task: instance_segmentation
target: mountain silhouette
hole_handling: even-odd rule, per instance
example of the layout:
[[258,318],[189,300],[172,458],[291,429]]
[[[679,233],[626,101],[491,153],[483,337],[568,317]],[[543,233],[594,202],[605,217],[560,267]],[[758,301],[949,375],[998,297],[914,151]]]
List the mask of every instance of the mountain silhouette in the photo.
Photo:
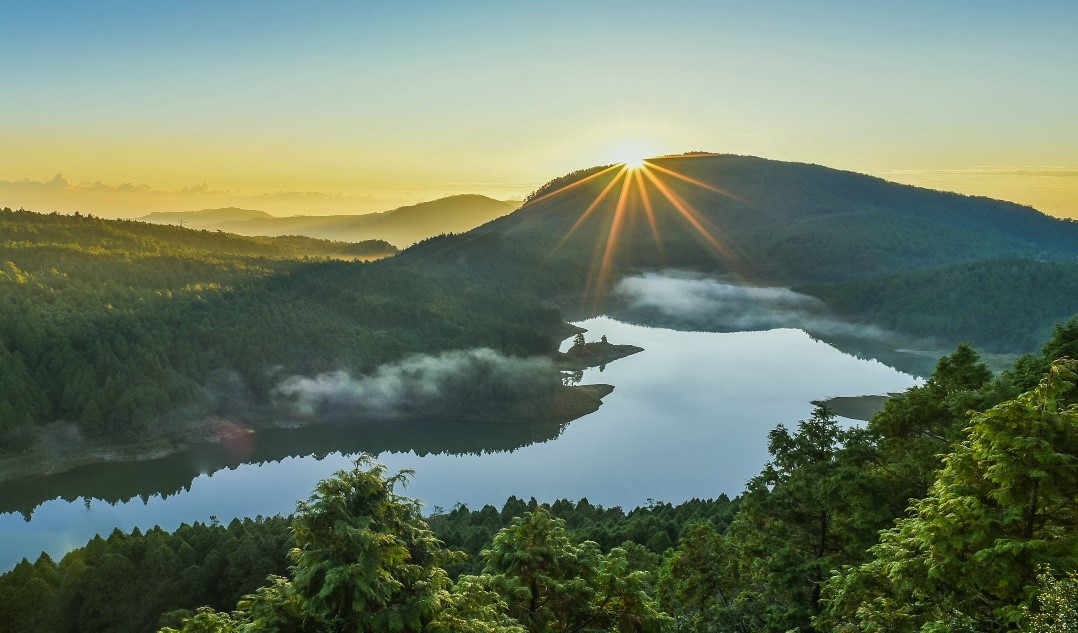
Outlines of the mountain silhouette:
[[273,236],[296,235],[350,242],[357,242],[372,239],[381,239],[402,248],[423,239],[445,233],[464,232],[511,211],[519,205],[519,201],[500,201],[482,195],[462,194],[402,207],[384,212],[352,215],[307,216],[303,215],[276,217],[264,212],[231,208],[225,209],[210,209],[192,212],[154,213],[137,219],[150,222],[178,224],[181,220],[188,226],[251,236]]

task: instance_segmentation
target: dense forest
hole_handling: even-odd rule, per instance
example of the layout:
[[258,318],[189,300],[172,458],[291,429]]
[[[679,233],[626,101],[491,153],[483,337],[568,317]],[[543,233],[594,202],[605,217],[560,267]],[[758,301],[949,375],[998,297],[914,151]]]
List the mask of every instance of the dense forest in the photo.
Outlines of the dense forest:
[[941,359],[929,380],[892,399],[865,427],[843,427],[824,406],[794,428],[778,425],[769,435],[770,460],[739,498],[654,505],[630,511],[597,508],[585,500],[545,505],[511,498],[502,509],[457,507],[422,519],[419,504],[397,493],[408,473],[391,476],[368,458],[324,481],[290,519],[263,519],[182,527],[171,535],[155,529],[97,539],[57,563],[45,555],[0,577],[0,630],[85,631],[321,631],[745,631],[1062,631],[1078,622],[1078,363],[1078,318],[1056,327],[1039,354],[1021,357],[1010,370],[995,377],[967,344]]
[[831,309],[854,320],[880,325],[898,331],[945,341],[968,340],[989,351],[1031,350],[1050,334],[1051,324],[1067,320],[1078,308],[1078,264],[1046,262],[1024,259],[1006,259],[965,263],[877,278],[826,285],[810,285],[797,289],[822,299]]
[[448,282],[438,271],[350,259],[394,251],[384,243],[350,245],[298,237],[279,238],[247,237],[126,221],[2,210],[0,219],[0,365],[0,446],[9,451],[34,444],[42,427],[58,420],[72,425],[85,436],[128,441],[176,428],[214,412],[216,403],[209,385],[223,375],[255,400],[264,399],[281,375],[343,370],[362,372],[412,354],[484,347],[519,356],[551,353],[557,343],[550,334],[562,323],[556,310],[527,295],[490,291],[460,278]]

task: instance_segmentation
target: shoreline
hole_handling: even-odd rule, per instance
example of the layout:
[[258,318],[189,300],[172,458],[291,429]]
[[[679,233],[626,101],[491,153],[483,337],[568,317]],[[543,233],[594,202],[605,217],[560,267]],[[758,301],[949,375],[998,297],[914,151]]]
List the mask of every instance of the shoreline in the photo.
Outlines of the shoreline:
[[[244,415],[229,417],[209,416],[185,431],[175,431],[129,443],[121,444],[89,440],[71,448],[60,449],[39,445],[16,455],[0,457],[0,483],[28,477],[47,477],[87,466],[112,463],[133,463],[150,461],[181,453],[199,445],[220,444],[227,445],[266,430],[282,430],[301,431],[307,428],[332,428],[345,420],[335,418],[305,419],[269,411],[254,411]],[[574,386],[559,386],[550,394],[540,399],[491,404],[478,411],[451,413],[452,417],[467,431],[467,424],[504,424],[525,427],[541,421],[567,423],[596,411],[602,404],[602,400],[615,389],[606,383]],[[393,417],[366,417],[362,423],[375,426],[393,423],[414,427],[420,433],[429,420],[444,417],[447,413],[438,409]]]
[[[264,430],[298,430],[310,427],[329,427],[341,421],[333,418],[306,418],[267,408],[255,408],[233,416],[208,415],[181,428],[171,428],[153,436],[126,443],[120,443],[97,440],[75,440],[75,446],[53,447],[43,438],[35,445],[19,453],[0,456],[0,483],[23,478],[55,475],[86,466],[111,463],[134,463],[154,460],[173,455],[203,444],[226,444]],[[552,393],[539,399],[486,404],[478,411],[452,413],[461,422],[480,424],[504,421],[513,424],[528,425],[544,419],[568,423],[598,410],[604,398],[615,389],[609,384],[557,386]],[[575,371],[599,366],[644,350],[638,346],[588,342],[577,354],[556,352],[552,356],[557,371]],[[422,427],[424,418],[444,416],[447,412],[433,409],[389,418],[365,418],[363,423],[380,424],[390,421]],[[553,335],[559,341],[588,330],[565,321]]]

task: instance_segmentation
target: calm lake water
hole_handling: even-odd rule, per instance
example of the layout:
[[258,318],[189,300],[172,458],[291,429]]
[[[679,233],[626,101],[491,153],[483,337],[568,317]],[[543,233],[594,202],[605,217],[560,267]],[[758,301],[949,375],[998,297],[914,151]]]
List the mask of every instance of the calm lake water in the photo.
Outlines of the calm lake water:
[[793,427],[812,412],[811,400],[902,391],[918,380],[874,360],[852,357],[796,329],[725,333],[686,332],[632,325],[601,316],[583,322],[589,342],[605,334],[611,342],[643,346],[646,351],[584,373],[582,384],[605,383],[616,386],[598,411],[565,425],[536,423],[520,427],[489,424],[477,429],[446,419],[417,425],[259,432],[243,450],[240,464],[236,446],[206,445],[154,461],[84,467],[65,474],[0,483],[0,572],[26,557],[33,559],[43,550],[56,558],[100,533],[159,525],[170,530],[185,522],[290,513],[299,499],[306,498],[318,480],[350,465],[353,453],[372,451],[391,469],[410,468],[417,472],[405,494],[423,499],[428,510],[464,503],[474,508],[490,503],[499,506],[511,495],[543,501],[584,498],[605,506],[635,507],[651,500],[672,502],[737,494],[767,460],[767,432],[779,423]]

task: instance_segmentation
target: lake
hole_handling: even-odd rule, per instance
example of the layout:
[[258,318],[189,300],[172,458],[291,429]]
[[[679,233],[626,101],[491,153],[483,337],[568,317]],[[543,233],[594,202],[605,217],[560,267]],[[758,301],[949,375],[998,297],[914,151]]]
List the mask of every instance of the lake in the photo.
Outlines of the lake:
[[600,316],[579,323],[592,341],[605,334],[611,342],[638,345],[646,350],[583,374],[582,384],[607,383],[616,387],[598,411],[567,424],[490,425],[474,428],[444,420],[397,426],[384,424],[352,428],[259,431],[237,455],[237,447],[218,444],[199,445],[176,455],[140,463],[86,466],[62,474],[0,483],[0,572],[11,568],[23,557],[34,559],[43,549],[56,559],[100,533],[159,525],[168,531],[185,522],[290,513],[298,500],[307,497],[318,480],[350,465],[353,453],[371,451],[392,470],[411,467],[417,474],[405,493],[424,500],[429,511],[462,503],[474,508],[489,503],[499,506],[511,495],[543,501],[588,498],[592,503],[630,508],[653,500],[671,502],[738,494],[767,461],[767,432],[780,423],[793,427],[812,412],[811,400],[902,391],[919,380],[877,361],[849,355],[796,329],[724,333],[679,331],[628,324]]

